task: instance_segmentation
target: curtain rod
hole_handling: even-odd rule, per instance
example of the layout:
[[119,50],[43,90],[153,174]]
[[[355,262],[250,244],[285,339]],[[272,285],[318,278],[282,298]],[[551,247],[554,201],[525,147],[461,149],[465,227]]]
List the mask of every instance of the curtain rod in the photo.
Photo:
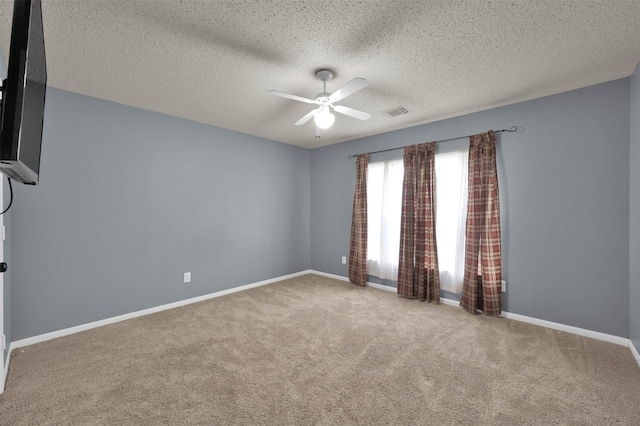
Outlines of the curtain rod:
[[[509,129],[496,130],[494,133],[507,132],[515,132],[518,130],[518,126],[511,126],[511,128]],[[473,135],[466,135],[468,136],[463,136],[452,138],[435,141],[437,143],[455,140],[465,138],[472,136]],[[380,153],[404,148],[404,146],[402,147],[391,148],[387,149],[370,152],[368,153],[371,154]],[[350,159],[356,157],[360,154],[352,154],[347,157]]]

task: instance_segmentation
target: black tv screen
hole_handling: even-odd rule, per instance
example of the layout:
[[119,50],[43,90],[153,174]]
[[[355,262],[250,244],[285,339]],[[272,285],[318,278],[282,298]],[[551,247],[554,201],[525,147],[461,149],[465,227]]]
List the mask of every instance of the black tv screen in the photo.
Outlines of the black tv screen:
[[3,83],[2,120],[0,131],[0,171],[12,179],[28,184],[37,184],[39,180],[41,143],[47,79],[46,62],[41,6],[40,0],[16,0],[14,4],[13,20],[7,78]]

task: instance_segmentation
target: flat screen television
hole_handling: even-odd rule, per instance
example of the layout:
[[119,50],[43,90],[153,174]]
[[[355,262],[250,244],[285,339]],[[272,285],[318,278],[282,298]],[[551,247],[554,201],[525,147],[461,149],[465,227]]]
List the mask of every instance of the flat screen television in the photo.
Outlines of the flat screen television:
[[0,136],[0,171],[11,179],[28,184],[37,184],[39,179],[42,132],[47,79],[45,49],[40,0],[15,0],[14,5],[13,19],[7,77],[3,82]]

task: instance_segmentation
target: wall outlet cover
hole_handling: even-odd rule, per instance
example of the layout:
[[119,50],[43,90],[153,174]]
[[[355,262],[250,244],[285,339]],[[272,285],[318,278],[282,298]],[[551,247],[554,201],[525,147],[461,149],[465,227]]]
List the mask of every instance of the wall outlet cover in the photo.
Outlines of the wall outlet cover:
[[346,256],[342,256],[341,260],[342,264],[346,264]]
[[191,282],[191,273],[189,272],[185,272],[184,275],[184,283],[188,283]]

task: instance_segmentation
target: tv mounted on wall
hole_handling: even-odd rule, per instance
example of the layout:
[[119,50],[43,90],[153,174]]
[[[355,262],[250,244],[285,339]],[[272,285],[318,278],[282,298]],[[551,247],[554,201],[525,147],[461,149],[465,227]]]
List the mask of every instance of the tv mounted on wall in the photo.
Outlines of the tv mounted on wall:
[[2,101],[0,135],[0,171],[10,178],[23,183],[35,185],[39,182],[40,159],[47,76],[44,38],[42,21],[41,0],[15,0],[7,76],[2,85]]

